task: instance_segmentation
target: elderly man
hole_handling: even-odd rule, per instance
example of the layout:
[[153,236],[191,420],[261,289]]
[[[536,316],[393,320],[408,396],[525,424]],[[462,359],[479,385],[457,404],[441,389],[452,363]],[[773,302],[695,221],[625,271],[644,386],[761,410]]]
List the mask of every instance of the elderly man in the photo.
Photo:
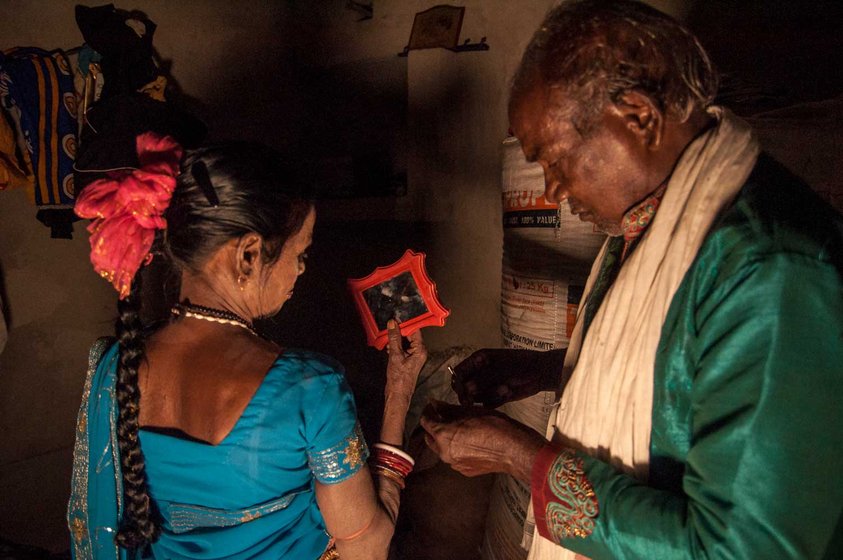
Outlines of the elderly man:
[[509,108],[511,123],[527,158],[544,166],[547,200],[567,201],[572,211],[611,235],[595,262],[563,366],[558,354],[484,350],[458,366],[455,387],[463,400],[497,404],[555,384],[562,394],[550,419],[547,437],[492,411],[432,404],[422,421],[429,447],[467,476],[502,471],[530,483],[536,531],[529,558],[838,558],[843,550],[843,255],[843,219],[761,150],[747,125],[713,103],[718,80],[699,42],[675,21],[645,5],[628,1],[566,2],[551,12],[528,46],[514,81]]

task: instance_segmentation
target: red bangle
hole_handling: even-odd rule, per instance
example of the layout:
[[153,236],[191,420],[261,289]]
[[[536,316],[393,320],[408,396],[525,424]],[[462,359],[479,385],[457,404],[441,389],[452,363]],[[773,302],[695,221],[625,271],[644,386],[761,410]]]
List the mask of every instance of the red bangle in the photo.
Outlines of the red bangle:
[[412,457],[408,454],[402,450],[394,446],[379,442],[372,445],[372,447],[381,451],[388,453],[397,457],[400,457],[407,461],[411,466],[414,465],[414,461]]
[[414,464],[412,457],[396,447],[387,444],[377,443],[372,445],[372,461],[374,465],[387,467],[403,478],[407,476],[412,472]]
[[380,453],[379,450],[374,450],[373,457],[372,457],[374,465],[385,465],[398,471],[403,476],[408,476],[412,471],[412,465],[407,462],[402,458]]

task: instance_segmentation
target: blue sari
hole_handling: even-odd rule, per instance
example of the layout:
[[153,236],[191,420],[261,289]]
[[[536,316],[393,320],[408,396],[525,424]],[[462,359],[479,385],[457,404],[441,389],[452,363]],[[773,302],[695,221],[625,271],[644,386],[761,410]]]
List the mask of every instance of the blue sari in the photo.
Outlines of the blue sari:
[[[238,559],[255,558],[318,559],[330,540],[315,499],[314,482],[333,484],[348,479],[364,465],[369,453],[356,419],[355,402],[338,363],[322,355],[300,350],[287,350],[278,357],[230,433],[217,445],[142,429],[140,435],[150,493],[162,521],[160,538],[138,556],[142,558]],[[116,434],[117,414],[115,391],[118,348],[111,340],[101,339],[93,346],[77,426],[71,494],[67,515],[74,559],[124,560],[131,556],[114,541],[122,514],[122,483]]]

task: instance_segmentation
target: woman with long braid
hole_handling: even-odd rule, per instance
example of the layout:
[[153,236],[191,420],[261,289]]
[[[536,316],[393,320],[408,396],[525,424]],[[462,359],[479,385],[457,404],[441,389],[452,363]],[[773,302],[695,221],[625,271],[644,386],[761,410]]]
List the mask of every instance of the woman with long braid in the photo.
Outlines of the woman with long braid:
[[[137,138],[139,168],[89,184],[77,199],[76,214],[90,219],[93,268],[114,285],[119,294],[116,342],[101,340],[93,347],[77,427],[72,488],[68,517],[75,559],[179,558],[290,558],[295,560],[386,558],[405,478],[413,468],[412,459],[400,449],[406,413],[426,352],[419,332],[411,336],[405,350],[397,324],[390,321],[385,406],[380,441],[369,450],[357,422],[354,400],[339,363],[317,353],[280,347],[258,335],[253,320],[276,314],[292,295],[297,276],[302,275],[315,221],[314,205],[286,181],[277,153],[256,145],[234,144],[200,149],[183,157],[180,148],[169,138],[146,133]],[[140,319],[140,269],[149,259],[157,231],[163,252],[181,274],[180,295],[170,323],[146,335]]]

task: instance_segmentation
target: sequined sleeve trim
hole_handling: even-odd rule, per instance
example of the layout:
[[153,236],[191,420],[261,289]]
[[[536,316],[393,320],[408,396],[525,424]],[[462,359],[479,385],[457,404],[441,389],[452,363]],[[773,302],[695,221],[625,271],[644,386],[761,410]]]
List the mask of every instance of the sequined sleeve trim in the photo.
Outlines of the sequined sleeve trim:
[[538,454],[533,467],[531,486],[532,501],[537,530],[541,536],[558,544],[564,539],[575,537],[585,538],[593,532],[599,511],[599,504],[591,483],[584,472],[583,461],[573,450],[547,444]]
[[366,462],[369,456],[369,451],[359,423],[357,423],[351,433],[338,443],[324,450],[308,452],[308,465],[317,481],[326,484],[332,484],[340,482],[348,478],[359,470]]

